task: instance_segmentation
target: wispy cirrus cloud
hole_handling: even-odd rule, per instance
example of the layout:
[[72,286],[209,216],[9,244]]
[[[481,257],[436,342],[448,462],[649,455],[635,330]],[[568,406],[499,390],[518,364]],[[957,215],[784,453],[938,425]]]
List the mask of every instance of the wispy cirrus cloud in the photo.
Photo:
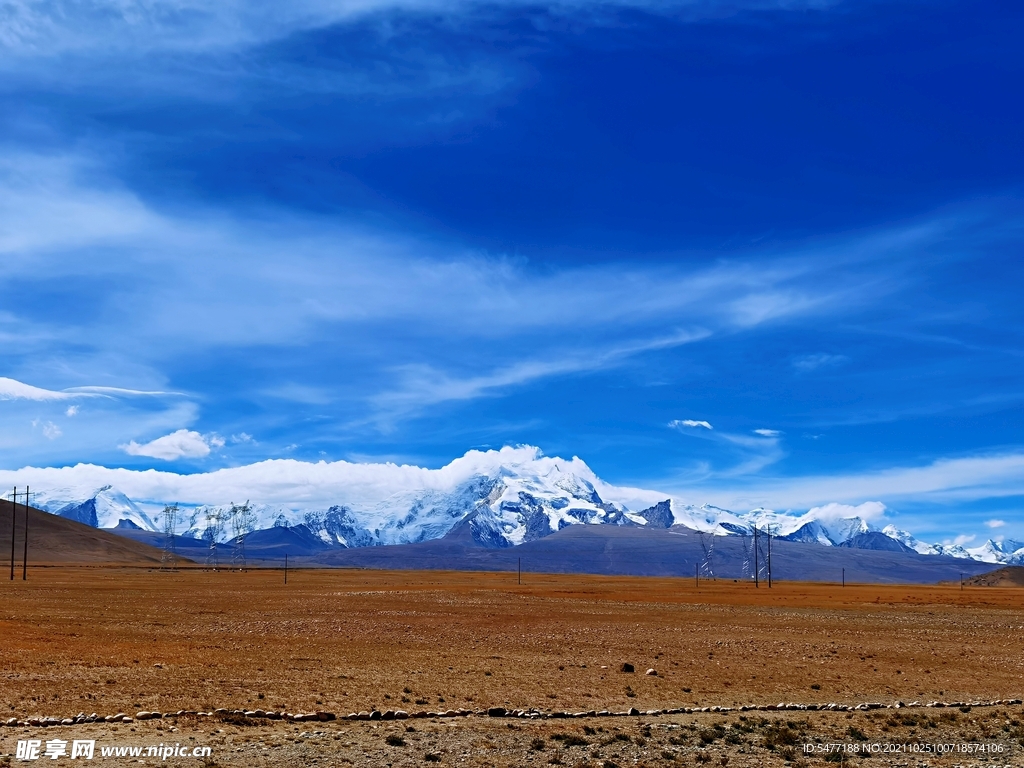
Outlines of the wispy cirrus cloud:
[[427,366],[408,366],[396,371],[401,382],[400,387],[374,395],[371,400],[384,421],[428,406],[446,402],[466,400],[493,395],[512,387],[522,386],[553,377],[596,372],[625,364],[630,358],[644,353],[676,347],[706,339],[711,332],[699,330],[681,331],[666,336],[629,342],[608,348],[596,348],[582,353],[576,349],[556,359],[524,361],[493,370],[485,374],[465,377],[454,377]]
[[708,421],[691,419],[674,419],[667,424],[671,428],[687,427],[688,428],[701,428],[709,430],[713,430],[713,426]]
[[[858,472],[784,477],[732,479],[721,485],[714,476],[702,483],[699,492],[702,498],[710,498],[720,505],[738,509],[759,507],[806,509],[828,498],[838,503],[861,503],[868,499],[878,499],[891,506],[912,500],[916,503],[949,504],[1024,495],[1024,452],[1008,452],[937,459],[930,463],[917,466],[900,466]],[[692,496],[695,488],[678,486],[681,495]]]
[[88,393],[82,393],[50,390],[31,385],[6,377],[0,377],[0,400],[16,400],[49,401],[67,400],[76,398],[92,396]]
[[[781,460],[785,455],[779,438],[781,434],[770,430],[754,430],[756,436],[714,429],[708,421],[691,419],[669,421],[669,427],[707,440],[720,447],[728,463],[724,466],[716,466],[708,459],[701,459],[695,467],[684,473],[688,481],[706,482],[712,478],[742,478],[756,474]],[[761,432],[772,433],[766,435]]]
[[[94,0],[90,2],[11,0],[4,4],[4,24],[0,26],[0,45],[22,56],[44,57],[72,52],[100,50],[107,54],[129,50],[141,53],[173,52],[224,51],[257,45],[299,32],[389,13],[472,15],[489,10],[489,4],[480,0],[347,0],[340,2],[305,0],[265,7],[239,2],[210,4],[186,0],[156,0],[152,2],[119,2],[115,0]],[[727,4],[702,2],[698,0],[552,0],[539,6],[555,14],[579,15],[594,24],[615,22],[600,12],[618,9],[634,9],[698,19],[751,8],[777,8],[785,10],[828,7],[836,3],[829,0],[746,0]],[[539,4],[522,1],[513,6],[536,8]]]
[[[73,387],[62,390],[51,390],[24,383],[8,377],[0,377],[0,401],[21,400],[44,402],[99,397],[111,399],[119,397],[152,397],[181,396],[181,393],[158,391],[148,391],[102,386],[89,386]],[[79,406],[69,406],[65,414],[72,417],[78,413]]]

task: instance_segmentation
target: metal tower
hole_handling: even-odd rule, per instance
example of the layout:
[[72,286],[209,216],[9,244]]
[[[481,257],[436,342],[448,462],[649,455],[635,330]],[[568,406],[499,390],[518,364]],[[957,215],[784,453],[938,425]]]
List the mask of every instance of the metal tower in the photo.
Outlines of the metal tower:
[[202,538],[207,540],[209,547],[205,564],[207,568],[211,568],[216,571],[219,566],[219,560],[217,544],[223,528],[223,514],[220,509],[209,507],[205,507],[206,527]]
[[703,559],[701,563],[701,570],[705,578],[715,578],[713,567],[713,557],[716,538],[715,534],[711,533],[709,534],[702,531],[698,531],[699,538],[703,552]]
[[255,526],[255,518],[249,500],[243,505],[236,505],[232,503],[228,516],[232,529],[234,547],[232,557],[232,568],[246,569],[245,539],[253,530]]
[[161,561],[161,570],[177,570],[177,559],[175,545],[176,528],[179,514],[179,508],[176,502],[175,504],[165,506],[162,514],[163,518],[164,546]]

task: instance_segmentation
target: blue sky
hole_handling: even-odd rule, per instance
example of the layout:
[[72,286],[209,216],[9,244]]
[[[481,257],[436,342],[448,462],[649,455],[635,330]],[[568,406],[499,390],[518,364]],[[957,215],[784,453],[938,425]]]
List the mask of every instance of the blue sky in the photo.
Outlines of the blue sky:
[[388,460],[438,467],[469,449],[531,443],[551,455],[578,455],[608,482],[658,488],[723,506],[804,510],[827,502],[883,501],[893,522],[929,538],[1024,536],[1024,369],[1020,289],[1024,282],[1024,107],[1022,101],[1024,7],[1008,2],[604,2],[504,3],[395,1],[200,4],[181,0],[73,3],[13,1],[0,18],[0,468],[83,463],[197,472],[270,458]]

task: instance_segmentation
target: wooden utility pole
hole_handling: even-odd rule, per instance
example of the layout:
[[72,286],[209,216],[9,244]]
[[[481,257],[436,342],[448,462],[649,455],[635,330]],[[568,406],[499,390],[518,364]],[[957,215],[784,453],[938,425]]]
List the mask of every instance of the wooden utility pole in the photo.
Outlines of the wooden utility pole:
[[767,567],[768,587],[771,588],[772,584],[771,557],[771,544],[772,538],[770,528],[770,524],[767,528],[768,536],[767,561]]
[[516,560],[518,560],[518,584],[521,585],[521,557],[520,557]]
[[289,555],[285,554],[284,577],[284,584],[287,584],[288,570],[288,556]]
[[699,563],[695,563],[695,587],[699,590]]
[[25,500],[25,517],[24,540],[23,571],[23,581],[27,579],[27,565],[28,543],[29,513],[29,487],[26,485]]
[[755,524],[753,527],[753,539],[754,561],[754,568],[755,588],[759,588],[758,560],[757,529]]
[[16,486],[13,492],[11,508],[12,520],[11,548],[10,571],[10,580],[14,581],[15,557],[15,544],[16,522],[17,490]]

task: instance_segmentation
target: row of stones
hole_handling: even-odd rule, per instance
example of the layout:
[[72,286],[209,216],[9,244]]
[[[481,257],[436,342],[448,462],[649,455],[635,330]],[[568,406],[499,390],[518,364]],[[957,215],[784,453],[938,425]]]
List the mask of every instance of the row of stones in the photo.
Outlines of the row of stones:
[[[484,710],[417,711],[410,713],[402,710],[370,711],[351,713],[340,718],[346,720],[397,720],[415,718],[461,717],[472,716],[537,718],[583,718],[625,716],[654,716],[680,714],[761,711],[859,711],[886,708],[933,708],[984,707],[1022,704],[1022,699],[1000,699],[988,701],[947,702],[934,701],[926,703],[915,701],[906,703],[899,701],[888,705],[876,702],[868,702],[852,705],[834,703],[817,704],[780,703],[771,705],[715,706],[708,707],[640,710],[632,708],[626,711],[593,710],[577,712],[547,712],[537,709],[524,710],[495,707]],[[205,717],[232,715],[254,718],[300,722],[337,720],[338,716],[332,712],[289,713],[285,711],[247,710],[219,708],[209,712],[185,710],[166,713],[140,711],[133,717],[124,713],[106,716],[80,714],[72,718],[32,717],[24,719],[11,718],[2,723],[7,726],[28,726],[41,727],[95,723],[119,723],[186,716]]]
[[330,721],[338,718],[335,714],[327,712],[295,713],[259,710],[235,710],[219,708],[208,712],[189,710],[165,713],[145,711],[141,711],[132,716],[121,712],[114,715],[102,716],[95,713],[88,715],[81,713],[73,717],[64,718],[48,717],[11,718],[0,724],[13,727],[24,726],[47,727],[51,726],[102,723],[128,723],[156,719],[170,719],[187,716],[206,717],[232,715],[275,720],[285,720],[297,722],[314,721]]

